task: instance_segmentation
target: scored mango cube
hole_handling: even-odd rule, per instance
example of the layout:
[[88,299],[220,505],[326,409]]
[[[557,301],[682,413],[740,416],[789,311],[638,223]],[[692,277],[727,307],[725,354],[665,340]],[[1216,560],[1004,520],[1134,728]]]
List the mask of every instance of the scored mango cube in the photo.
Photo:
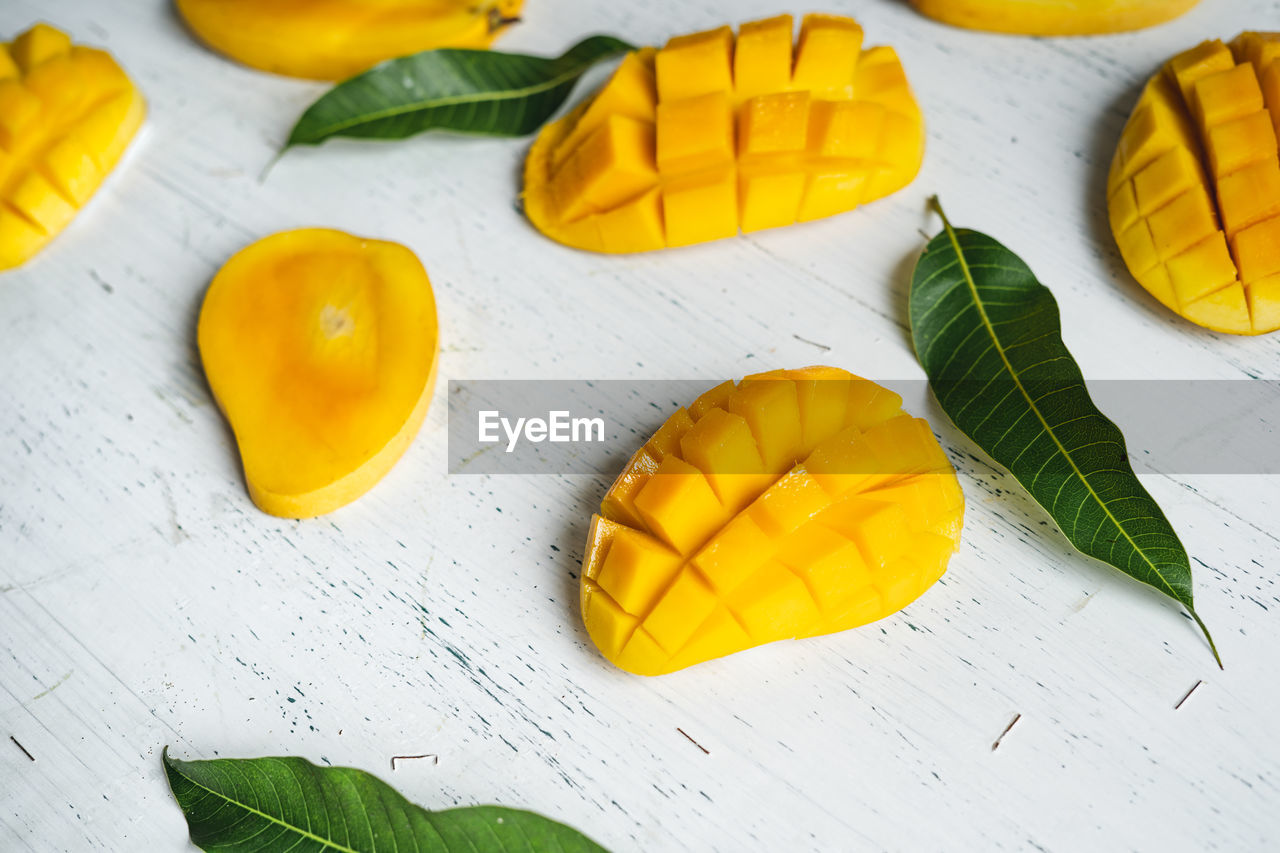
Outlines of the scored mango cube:
[[1241,334],[1260,334],[1276,330],[1280,323],[1268,294],[1255,298],[1251,290],[1280,269],[1280,150],[1280,39],[1277,34],[1248,32],[1227,43],[1209,40],[1170,59],[1144,89],[1122,133],[1108,176],[1108,212],[1112,231],[1127,267],[1140,284],[1165,305],[1186,318],[1219,331]]
[[793,19],[789,14],[742,24],[739,29],[734,52],[734,86],[737,96],[743,100],[757,95],[781,92],[790,87],[792,68]]
[[[789,14],[742,25],[736,37],[729,27],[672,38],[662,49],[646,48],[629,54],[599,92],[565,117],[542,128],[525,161],[524,209],[535,227],[556,241],[581,249],[612,253],[645,251],[694,243],[835,215],[906,187],[919,171],[924,151],[923,119],[895,50],[887,47],[863,47],[863,29],[849,17],[812,14],[804,17],[797,42]],[[628,164],[586,146],[613,115],[631,119],[652,140],[646,149],[655,151],[656,172],[648,173],[646,164]],[[644,217],[634,234],[624,233],[628,218],[608,220],[615,208],[655,193],[659,202],[645,201],[644,212],[659,211],[660,222]],[[589,188],[579,177],[584,172],[600,177]],[[601,197],[617,199],[602,208]],[[643,186],[633,179],[647,173]]]
[[[669,672],[775,640],[834,633],[888,616],[919,596],[940,577],[959,542],[965,503],[953,469],[926,423],[904,413],[897,395],[839,369],[815,367],[767,373],[718,386],[672,417],[636,455],[610,489],[591,523],[580,582],[583,618],[590,636],[604,655],[622,669],[645,675]],[[665,434],[661,462],[655,464],[655,439]]]
[[39,23],[7,44],[0,44],[0,270],[18,267],[35,255],[75,218],[117,163],[143,121],[146,106],[136,87],[109,55],[101,51],[72,44],[68,35],[47,25]]

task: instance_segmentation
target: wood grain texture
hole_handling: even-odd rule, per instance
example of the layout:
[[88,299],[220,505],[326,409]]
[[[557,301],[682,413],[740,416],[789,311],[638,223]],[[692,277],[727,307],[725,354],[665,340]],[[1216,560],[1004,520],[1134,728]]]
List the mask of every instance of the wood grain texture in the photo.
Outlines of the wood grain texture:
[[[1112,148],[1139,85],[1165,57],[1206,37],[1277,25],[1273,1],[1208,0],[1176,22],[1137,34],[1078,40],[1029,40],[949,30],[891,1],[829,4],[859,17],[871,42],[896,45],[927,117],[929,152],[917,182],[888,200],[830,220],[682,250],[620,258],[574,253],[535,234],[515,207],[522,142],[434,136],[395,145],[341,142],[290,154],[259,180],[296,116],[324,87],[242,69],[199,47],[161,0],[10,0],[0,5],[2,35],[43,19],[114,52],[151,101],[147,135],[80,219],[33,263],[0,279],[0,850],[185,850],[185,827],[162,779],[160,747],[182,758],[291,754],[375,771],[425,807],[492,802],[541,810],[621,850],[1050,849],[1261,850],[1280,844],[1276,560],[1280,506],[1276,477],[1145,477],[1194,559],[1197,603],[1228,665],[1219,673],[1192,624],[1148,590],[1076,555],[1011,477],[989,465],[922,394],[906,403],[931,420],[958,467],[970,505],[962,548],[942,582],[906,611],[860,631],[757,650],[655,680],[616,671],[589,644],[576,612],[577,574],[588,518],[608,483],[592,478],[447,476],[442,380],[460,378],[720,378],[823,361],[884,380],[921,377],[904,327],[909,270],[935,222],[923,202],[936,191],[956,222],[996,236],[1030,263],[1060,301],[1066,342],[1089,378],[1280,378],[1280,339],[1219,336],[1176,319],[1130,280],[1107,232],[1103,187]],[[231,438],[210,399],[194,348],[195,313],[207,282],[232,251],[275,230],[315,225],[404,242],[421,256],[437,288],[443,348],[438,395],[416,444],[388,478],[357,504],[301,524],[265,517],[248,502]],[[555,54],[589,32],[615,32],[637,42],[781,11],[768,0],[655,0],[636,4],[535,0],[501,47]],[[1017,712],[1023,716],[993,753],[991,744]],[[423,752],[441,760],[396,762],[390,756]],[[1198,679],[1205,681],[1177,712],[1172,707]]]

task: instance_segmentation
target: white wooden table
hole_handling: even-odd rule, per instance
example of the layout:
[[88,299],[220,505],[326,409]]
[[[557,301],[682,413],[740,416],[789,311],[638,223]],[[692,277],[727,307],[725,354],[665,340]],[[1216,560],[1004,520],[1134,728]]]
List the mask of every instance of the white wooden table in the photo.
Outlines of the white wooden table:
[[[1203,332],[1164,311],[1126,275],[1107,230],[1102,193],[1109,157],[1138,85],[1166,56],[1208,37],[1280,26],[1280,7],[1270,0],[1209,0],[1179,21],[1138,34],[1075,40],[1007,39],[944,28],[889,0],[829,4],[862,20],[869,41],[897,46],[928,118],[929,148],[921,176],[899,195],[829,221],[676,251],[616,259],[566,250],[534,233],[514,206],[525,142],[433,136],[391,145],[340,142],[292,153],[259,181],[294,119],[324,86],[252,72],[197,46],[161,0],[4,0],[0,35],[44,19],[114,53],[143,88],[151,106],[146,136],[87,212],[34,263],[0,277],[0,850],[187,850],[185,826],[161,775],[161,747],[183,758],[288,754],[375,771],[426,807],[495,802],[534,809],[574,824],[614,850],[1003,849],[1264,850],[1280,844],[1277,542],[1280,496],[1276,476],[1146,476],[1194,559],[1197,600],[1228,665],[1220,673],[1191,623],[1151,591],[1075,554],[1009,475],[982,460],[922,393],[908,405],[930,419],[959,468],[969,505],[963,544],[944,580],[906,611],[860,631],[768,647],[655,680],[626,675],[600,658],[576,614],[577,573],[588,520],[606,478],[447,475],[444,379],[499,378],[727,378],[776,367],[826,362],[877,378],[919,378],[904,323],[907,281],[924,230],[938,230],[923,201],[937,191],[955,221],[993,234],[1024,256],[1060,300],[1067,343],[1090,378],[1280,378],[1280,335],[1251,340]],[[263,235],[311,224],[404,242],[422,257],[435,284],[442,326],[441,380],[423,431],[395,471],[362,500],[323,519],[290,523],[260,514],[247,499],[230,433],[211,402],[194,347],[195,315],[208,279],[232,252]],[[651,0],[641,3],[528,0],[527,18],[500,47],[555,54],[588,32],[614,32],[638,42],[780,12],[775,0]],[[397,762],[390,756],[422,752],[441,760]]]

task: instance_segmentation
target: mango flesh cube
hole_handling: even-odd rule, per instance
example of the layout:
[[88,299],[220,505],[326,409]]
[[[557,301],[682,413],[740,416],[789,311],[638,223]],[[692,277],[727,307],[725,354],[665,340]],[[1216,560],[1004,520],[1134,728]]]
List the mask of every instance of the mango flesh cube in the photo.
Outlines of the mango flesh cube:
[[819,14],[808,14],[803,19],[792,82],[795,87],[811,90],[816,98],[843,100],[853,97],[854,80],[862,47],[863,32],[860,26],[851,19],[839,16]]
[[1232,69],[1236,63],[1229,48],[1219,40],[1211,40],[1203,43],[1172,58],[1165,66],[1165,71],[1176,83],[1181,94],[1183,102],[1189,109],[1194,102],[1194,87],[1197,81],[1211,75]]
[[1187,305],[1186,311],[1188,318],[1201,324],[1224,331],[1247,335],[1251,328],[1243,323],[1248,319],[1249,308],[1244,288],[1239,282],[1233,282],[1225,287],[1209,294]]
[[592,131],[604,124],[614,115],[651,123],[655,120],[656,93],[653,67],[655,50],[646,48],[627,55],[596,98],[591,102],[568,136],[556,149],[553,166],[557,170],[560,165]]
[[1250,311],[1253,316],[1263,318],[1265,323],[1274,323],[1280,326],[1280,275],[1274,275],[1256,281],[1251,284],[1248,291],[1248,297],[1250,304]]
[[1276,143],[1280,122],[1280,38],[1271,33],[1243,33],[1229,44],[1210,40],[1170,59],[1144,89],[1122,133],[1108,176],[1108,217],[1124,262],[1138,282],[1165,305],[1187,319],[1216,330],[1238,334],[1262,334],[1280,328],[1269,293],[1254,299],[1250,289],[1280,271],[1280,152]]
[[965,505],[953,468],[926,423],[903,413],[899,397],[875,384],[834,368],[815,367],[762,374],[715,387],[685,409],[679,409],[623,470],[593,517],[580,581],[583,620],[598,649],[620,668],[640,674],[661,674],[777,640],[838,632],[889,616],[919,596],[940,577],[959,542]]
[[38,66],[54,58],[67,55],[71,49],[71,40],[68,35],[46,24],[41,23],[34,26],[24,33],[15,38],[9,48],[9,52],[18,68],[25,74],[29,74]]
[[778,559],[798,576],[813,593],[818,609],[825,615],[832,615],[847,604],[849,597],[872,583],[872,574],[857,545],[846,536],[820,524],[806,525],[802,533],[785,538]]
[[618,253],[646,251],[663,247],[665,239],[661,195],[656,189],[651,189],[628,203],[601,213],[598,218],[600,240],[607,251]]
[[590,212],[607,211],[645,192],[651,187],[656,170],[651,136],[642,122],[615,114],[589,135],[560,168],[556,188],[564,195],[560,203],[579,218]]
[[623,527],[614,533],[601,565],[594,579],[610,599],[625,609],[636,610],[667,588],[681,567],[680,555],[666,546],[627,527]]
[[766,469],[764,461],[760,458],[758,445],[746,420],[738,415],[719,409],[712,409],[699,419],[696,425],[682,437],[680,448],[682,458],[704,473],[721,504],[736,513],[759,493],[759,485],[765,476]]
[[780,93],[791,85],[793,20],[789,14],[773,18],[742,24],[739,29],[734,52],[734,85],[737,96],[743,100],[762,94]]
[[774,474],[791,469],[801,450],[801,427],[797,390],[793,382],[760,381],[756,382],[745,381],[740,383],[728,404],[729,411],[744,418],[761,452],[765,470]]
[[1236,234],[1232,242],[1238,262],[1241,281],[1248,283],[1267,277],[1280,271],[1280,217],[1273,217],[1243,230]]
[[741,175],[739,191],[739,221],[742,232],[747,233],[789,224],[796,222],[808,181],[803,173],[791,171],[766,171],[756,170]]
[[705,542],[727,519],[727,513],[701,472],[673,454],[664,459],[657,470],[636,496],[633,503],[647,529],[667,545],[681,553],[691,550]]
[[695,567],[686,565],[666,588],[661,597],[643,621],[644,628],[665,650],[672,651],[680,649],[716,607],[718,603],[717,596]]
[[1280,160],[1274,154],[1268,158],[1239,169],[1218,181],[1218,204],[1226,237],[1230,239],[1241,229],[1265,219],[1270,219],[1280,214]]
[[780,152],[798,152],[804,150],[808,139],[810,94],[806,91],[794,92],[779,92],[753,97],[744,104],[739,113],[739,156],[764,155]]
[[1255,69],[1248,63],[1242,63],[1229,69],[1212,73],[1198,79],[1192,84],[1191,110],[1199,126],[1208,129],[1220,124],[1263,109],[1263,100]]
[[1263,110],[1257,110],[1234,120],[1225,122],[1209,129],[1206,141],[1211,176],[1220,179],[1264,158],[1276,159],[1277,151],[1276,136],[1269,115]]
[[[680,172],[686,175],[711,166],[723,166],[733,162],[735,154],[732,106],[724,92],[713,92],[702,95],[662,102],[657,105],[656,138],[656,162],[664,173]],[[570,213],[566,213],[567,218],[576,218]]]
[[809,635],[813,625],[820,620],[821,614],[814,597],[801,577],[784,564],[768,563],[727,596],[725,605],[741,622],[747,634],[758,644]]
[[657,90],[659,103],[714,93],[728,94],[732,87],[732,53],[734,38],[732,30],[725,26],[714,30],[671,38],[656,58]]
[[696,174],[667,184],[663,192],[663,210],[668,246],[683,246],[731,236],[737,232],[738,222],[737,184],[735,171],[730,167],[715,172]]
[[[671,39],[662,49],[646,48],[629,55],[593,98],[540,131],[525,160],[523,201],[526,214],[541,232],[567,246],[617,254],[686,245],[833,215],[886,196],[909,184],[921,167],[924,149],[923,119],[895,50],[885,47],[863,47],[862,29],[850,17],[806,15],[795,43],[790,15],[743,24],[736,37],[729,26]],[[653,151],[657,170],[640,185],[648,164],[586,145],[613,117],[634,121],[650,138],[649,145],[632,145],[634,152]],[[615,170],[625,174],[614,183],[601,176],[602,185],[627,187],[630,196],[602,206],[579,175],[604,175]],[[617,206],[645,200],[625,216],[611,216]]]
[[145,106],[139,91],[107,53],[71,44],[70,36],[40,23],[0,48],[0,270],[20,266],[40,251],[72,221],[112,171],[144,119]]

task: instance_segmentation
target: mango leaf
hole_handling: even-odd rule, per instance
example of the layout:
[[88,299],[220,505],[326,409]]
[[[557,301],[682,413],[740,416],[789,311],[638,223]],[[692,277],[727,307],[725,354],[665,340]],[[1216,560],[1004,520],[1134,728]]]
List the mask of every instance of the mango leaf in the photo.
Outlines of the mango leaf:
[[1182,604],[1203,632],[1220,667],[1222,663],[1207,628],[1194,609],[1189,557],[1165,515],[1134,474],[1120,430],[1095,407],[1080,370],[1062,340],[1058,306],[1053,296],[1019,257],[990,237],[973,231],[953,229],[935,198],[930,201],[943,220],[944,230],[930,241],[914,270],[908,304],[914,346],[938,402],[955,424],[997,462],[1007,468],[1052,517],[1075,548],[1114,567]]
[[556,59],[476,49],[450,48],[431,50],[388,61],[336,85],[307,109],[294,127],[285,146],[314,145],[336,136],[379,139],[401,139],[429,130],[438,129],[493,136],[519,136],[529,134],[546,122],[567,98],[581,75],[597,62],[635,48],[612,36],[597,35],[585,39]]
[[466,807],[434,812],[416,806],[379,779],[355,768],[319,767],[301,758],[224,759],[186,762],[168,757],[166,746],[162,759],[171,789],[188,822],[192,842],[203,850],[248,853],[335,851],[342,853],[493,851],[497,853],[605,853],[604,848],[569,827],[530,812],[493,806]]

